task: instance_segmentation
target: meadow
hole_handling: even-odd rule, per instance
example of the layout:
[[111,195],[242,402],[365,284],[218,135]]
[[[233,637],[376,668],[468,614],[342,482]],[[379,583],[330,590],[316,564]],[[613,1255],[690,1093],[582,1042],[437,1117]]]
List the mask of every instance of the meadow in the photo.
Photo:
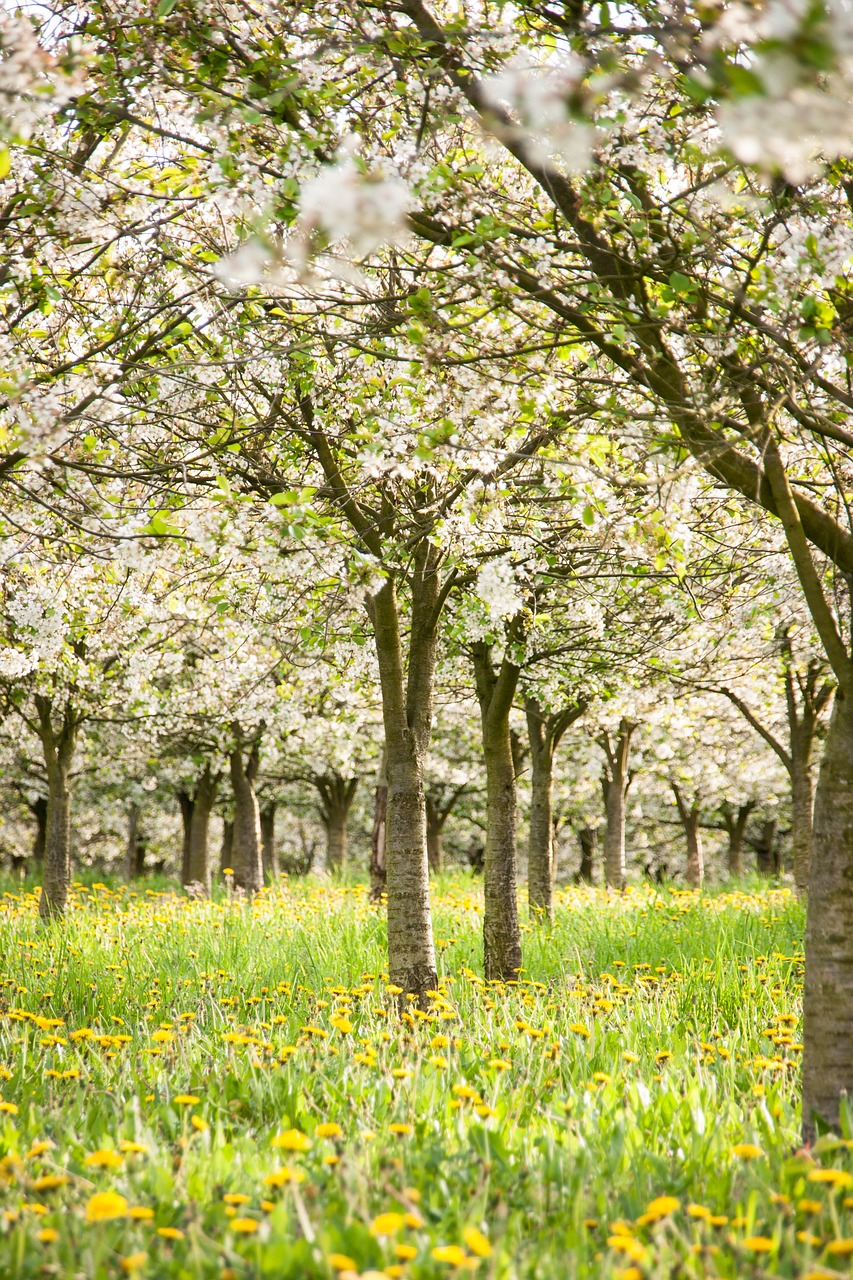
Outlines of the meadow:
[[40,925],[35,894],[10,886],[0,900],[0,1269],[2,1277],[322,1278],[553,1277],[847,1276],[853,1248],[853,1142],[825,1137],[809,1152],[797,1150],[803,910],[784,889],[691,894],[637,887],[621,896],[584,888],[559,891],[553,928],[524,924],[525,966],[516,985],[485,985],[480,975],[482,910],[477,883],[465,875],[437,882],[434,906],[441,979],[428,1011],[405,1006],[383,972],[384,921],[362,884],[285,880],[248,905],[219,887],[214,901],[194,900],[168,890],[78,884],[64,925]]

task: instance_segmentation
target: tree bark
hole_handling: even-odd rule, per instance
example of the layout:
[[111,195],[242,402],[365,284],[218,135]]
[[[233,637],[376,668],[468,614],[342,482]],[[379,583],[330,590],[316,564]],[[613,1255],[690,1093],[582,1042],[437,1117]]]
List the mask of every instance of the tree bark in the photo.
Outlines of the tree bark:
[[277,805],[275,801],[268,801],[260,813],[262,864],[265,881],[269,882],[278,878],[280,870],[275,828]]
[[816,1136],[816,1117],[831,1128],[838,1129],[841,1096],[853,1097],[853,891],[853,702],[839,692],[833,709],[816,791],[814,821],[814,857],[809,887],[805,953],[803,1088],[802,1124],[804,1141],[811,1142]]
[[230,754],[230,772],[234,801],[234,816],[231,858],[235,887],[250,895],[256,894],[263,886],[263,870],[262,861],[259,805],[254,785],[259,765],[258,744],[253,744],[248,748],[244,761],[244,749],[239,730],[235,727],[236,744]]
[[77,740],[80,719],[69,703],[65,704],[59,729],[54,726],[52,701],[44,695],[37,695],[35,700],[38,717],[38,730],[43,749],[48,782],[48,790],[42,890],[39,907],[42,920],[62,917],[65,913],[71,877],[71,801],[70,772]]
[[220,852],[220,870],[223,874],[227,869],[233,872],[233,842],[234,824],[233,819],[224,818],[223,823],[222,838]]
[[193,811],[193,797],[186,791],[182,790],[177,792],[177,797],[179,804],[182,822],[181,884],[186,885],[190,880],[190,865],[191,827]]
[[439,551],[424,539],[416,546],[407,672],[404,665],[401,641],[400,615],[394,576],[389,576],[369,601],[380,677],[385,735],[387,785],[385,843],[389,967],[390,982],[426,1004],[426,991],[436,989],[437,975],[430,907],[423,768],[431,732],[436,646],[436,629],[440,610]]
[[791,772],[792,868],[798,896],[807,896],[812,861],[814,800],[810,758],[814,739],[808,741],[807,754],[795,747],[791,755]]
[[345,777],[334,770],[330,770],[314,778],[314,783],[320,796],[319,811],[326,834],[326,863],[329,870],[340,872],[346,868],[348,860],[348,838],[347,823],[358,785],[358,779]]
[[370,897],[377,901],[386,890],[386,846],[388,786],[387,779],[387,752],[384,748],[374,795],[374,817],[371,844],[370,875]]
[[43,863],[46,840],[48,802],[45,796],[37,796],[34,802],[28,806],[35,818],[36,828],[32,849],[32,857],[38,867]]
[[126,875],[128,880],[136,879],[144,875],[145,863],[146,842],[141,830],[139,805],[131,803],[128,808],[128,826],[126,856]]
[[441,872],[443,861],[443,833],[444,819],[441,810],[433,797],[427,793],[425,798],[426,810],[428,862],[430,872],[436,874]]
[[592,884],[594,879],[594,867],[598,841],[598,830],[593,827],[584,827],[579,830],[578,837],[581,853],[581,858],[578,879],[581,883]]
[[531,790],[528,844],[528,902],[531,921],[550,922],[553,918],[553,888],[555,876],[553,803],[553,772],[556,750],[566,730],[583,713],[586,704],[582,701],[555,713],[545,713],[535,698],[527,697],[525,706],[531,761]]
[[184,885],[202,886],[204,892],[210,894],[212,880],[209,853],[209,823],[221,776],[213,773],[207,764],[197,780],[190,806],[190,817]]
[[763,824],[760,836],[752,842],[756,855],[758,873],[767,878],[771,878],[779,873],[779,859],[776,847],[776,840],[777,822],[773,819],[767,819]]
[[685,878],[686,883],[693,888],[701,889],[704,881],[704,862],[700,828],[701,808],[700,801],[696,797],[689,806],[676,783],[671,785],[675,796],[680,820],[685,834],[687,845],[687,864]]
[[756,801],[748,801],[738,806],[736,814],[727,802],[720,807],[728,837],[727,866],[729,877],[737,880],[743,876],[743,850],[745,833],[749,818],[756,806]]
[[481,714],[482,738],[487,787],[486,839],[484,865],[484,969],[487,980],[516,980],[522,963],[521,939],[517,907],[517,822],[516,777],[509,720],[520,668],[505,655],[498,673],[493,668],[489,644],[478,642],[472,648],[477,693]]
[[604,848],[605,880],[607,886],[623,892],[626,884],[625,837],[625,800],[631,780],[629,769],[631,738],[637,726],[623,717],[620,721],[615,741],[607,731],[598,739],[607,759],[601,780],[604,794],[606,824]]

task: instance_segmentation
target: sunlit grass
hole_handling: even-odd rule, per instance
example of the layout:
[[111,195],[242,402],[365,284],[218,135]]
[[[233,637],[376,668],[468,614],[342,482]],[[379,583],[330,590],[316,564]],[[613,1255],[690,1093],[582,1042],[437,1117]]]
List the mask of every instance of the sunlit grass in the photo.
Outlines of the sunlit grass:
[[525,926],[525,968],[516,987],[486,986],[481,979],[479,887],[465,876],[441,880],[434,903],[441,983],[428,1015],[411,1006],[401,1017],[384,973],[384,922],[360,885],[297,881],[267,892],[254,904],[192,901],[167,891],[80,889],[66,925],[42,929],[33,896],[9,891],[0,901],[0,944],[4,958],[0,1002],[0,1173],[3,1201],[0,1276],[329,1277],[335,1275],[549,1277],[846,1273],[853,1248],[853,1161],[844,1146],[796,1157],[802,913],[785,891],[696,896],[633,891],[620,898],[580,889],[560,893],[554,927]]

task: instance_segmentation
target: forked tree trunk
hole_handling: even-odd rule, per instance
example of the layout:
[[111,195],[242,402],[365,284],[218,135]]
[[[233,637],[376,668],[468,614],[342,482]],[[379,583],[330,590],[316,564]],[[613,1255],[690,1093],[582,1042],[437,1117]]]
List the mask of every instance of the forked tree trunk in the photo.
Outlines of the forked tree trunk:
[[637,726],[622,717],[614,740],[606,731],[598,741],[605,752],[606,762],[602,777],[602,785],[604,794],[606,827],[604,844],[605,880],[608,887],[623,891],[626,883],[625,834],[625,801],[631,778],[629,767],[631,738]]
[[687,862],[685,880],[690,887],[701,889],[704,881],[704,862],[700,828],[701,808],[700,802],[697,797],[689,805],[676,784],[672,784],[672,789],[675,796],[680,820],[685,834],[687,845]]
[[390,575],[367,603],[373,626],[380,677],[385,734],[387,790],[385,842],[389,971],[390,983],[417,997],[422,1006],[428,1001],[425,992],[436,989],[437,975],[430,906],[423,767],[431,731],[436,650],[436,631],[441,602],[438,568],[441,555],[424,539],[415,551],[408,663],[405,670],[401,641],[400,615],[394,578]]
[[370,897],[377,901],[386,890],[386,846],[388,786],[387,779],[387,752],[384,747],[374,797],[374,818],[372,831],[370,869]]
[[231,855],[235,887],[250,895],[258,893],[263,886],[263,876],[259,805],[254,785],[259,765],[258,747],[254,744],[248,751],[244,762],[243,747],[238,734],[237,744],[230,754],[230,772],[234,801],[234,817]]
[[314,782],[320,797],[319,812],[326,834],[326,861],[328,870],[340,872],[346,868],[348,860],[348,820],[358,785],[358,778],[346,778],[333,769],[315,777]]
[[66,703],[59,729],[55,729],[53,722],[53,707],[49,698],[38,694],[35,699],[38,716],[39,735],[42,743],[48,782],[48,791],[42,890],[39,907],[41,919],[46,920],[64,915],[71,878],[71,801],[70,774],[80,721],[72,707]]
[[220,775],[212,773],[208,764],[197,780],[191,803],[185,885],[202,886],[204,892],[209,894],[212,880],[209,853],[209,823],[218,788]]
[[804,1027],[802,1128],[804,1142],[816,1138],[816,1117],[837,1131],[841,1096],[853,1097],[853,874],[853,703],[839,691],[833,709],[816,791],[814,821],[814,854],[809,885],[805,954]]
[[275,828],[277,805],[274,801],[268,801],[260,813],[261,840],[263,873],[267,882],[273,881],[279,877],[280,869]]
[[580,868],[578,874],[578,880],[583,883],[592,884],[594,880],[595,857],[598,844],[598,830],[593,827],[585,827],[577,831],[581,854]]
[[516,980],[522,963],[521,939],[517,906],[517,823],[516,778],[509,720],[520,669],[505,656],[498,673],[494,672],[489,645],[478,641],[472,648],[476,685],[481,714],[482,736],[487,788],[486,837],[484,869],[484,969],[487,980]]

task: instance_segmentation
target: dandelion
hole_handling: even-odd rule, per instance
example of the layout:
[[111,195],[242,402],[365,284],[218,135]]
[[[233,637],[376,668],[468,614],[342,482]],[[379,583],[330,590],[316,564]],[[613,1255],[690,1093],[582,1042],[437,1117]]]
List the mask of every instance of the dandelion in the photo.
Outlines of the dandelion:
[[126,1274],[131,1275],[136,1272],[142,1270],[148,1258],[148,1253],[141,1251],[135,1253],[121,1258],[120,1263],[122,1269]]
[[120,1142],[119,1151],[125,1154],[146,1154],[149,1149],[147,1145],[128,1140]]
[[403,1215],[397,1212],[386,1212],[376,1217],[372,1223],[370,1229],[372,1234],[378,1236],[386,1236],[394,1234],[403,1227],[405,1220]]
[[202,1133],[208,1131],[209,1126],[206,1120],[202,1117],[198,1115],[192,1115],[190,1118],[190,1122],[193,1128]]
[[180,1094],[172,1097],[172,1103],[180,1106],[193,1105],[198,1104],[200,1100],[198,1097],[190,1094]]
[[637,1219],[638,1224],[643,1225],[656,1222],[674,1213],[680,1206],[679,1200],[671,1196],[660,1196],[650,1202],[644,1214]]
[[826,1252],[832,1255],[844,1257],[853,1256],[853,1238],[839,1238],[829,1243],[826,1247]]
[[412,1124],[396,1122],[389,1125],[389,1132],[398,1136],[411,1136],[414,1130]]
[[732,1146],[732,1154],[737,1157],[746,1160],[756,1159],[760,1157],[764,1154],[762,1149],[756,1145],[751,1143],[740,1143]]
[[751,1252],[758,1253],[767,1253],[772,1252],[775,1248],[775,1244],[773,1240],[765,1236],[749,1236],[742,1241],[743,1247]]
[[147,1206],[132,1206],[128,1212],[128,1216],[132,1219],[139,1221],[151,1221],[154,1217],[154,1210]]
[[337,1253],[333,1253],[328,1256],[327,1261],[332,1268],[337,1271],[350,1271],[357,1272],[358,1268],[357,1262],[347,1255]]
[[258,1221],[252,1218],[244,1217],[238,1217],[231,1220],[229,1224],[230,1229],[240,1234],[251,1234],[257,1231],[259,1226]]
[[287,1167],[283,1167],[266,1176],[263,1181],[263,1185],[269,1187],[278,1188],[291,1183],[303,1181],[305,1176],[300,1170],[295,1170]]
[[833,1189],[848,1188],[853,1186],[853,1175],[845,1171],[836,1169],[819,1169],[811,1171],[808,1175],[808,1180],[815,1183],[829,1184]]
[[97,1193],[90,1198],[86,1207],[86,1222],[91,1223],[104,1222],[126,1216],[128,1209],[128,1203],[125,1197],[115,1192],[108,1191]]
[[464,1243],[471,1253],[480,1258],[485,1258],[490,1256],[492,1252],[492,1247],[486,1236],[476,1228],[469,1227],[463,1230],[462,1236]]
[[48,1227],[41,1229],[38,1233],[38,1239],[43,1243],[52,1243],[59,1239],[59,1232],[53,1228]]
[[311,1149],[312,1142],[303,1132],[295,1128],[291,1128],[276,1135],[272,1140],[271,1145],[276,1148],[297,1152],[306,1152]]
[[447,1263],[453,1266],[461,1266],[465,1264],[467,1256],[462,1248],[456,1245],[445,1245],[432,1248],[431,1253],[432,1258],[438,1262]]
[[67,1184],[70,1180],[68,1176],[64,1175],[43,1175],[32,1182],[30,1187],[37,1192],[42,1192],[59,1189]]
[[343,1131],[340,1125],[333,1122],[325,1122],[317,1126],[315,1130],[315,1136],[319,1138],[331,1139],[332,1138],[339,1138],[343,1136]]
[[234,1206],[239,1206],[250,1202],[251,1197],[242,1193],[228,1193],[223,1196],[224,1203]]
[[102,1149],[91,1153],[85,1158],[84,1162],[86,1166],[96,1168],[115,1168],[120,1167],[123,1163],[123,1158],[120,1153],[110,1149]]
[[184,1239],[184,1232],[178,1228],[166,1226],[157,1228],[157,1234],[163,1238],[176,1241]]

